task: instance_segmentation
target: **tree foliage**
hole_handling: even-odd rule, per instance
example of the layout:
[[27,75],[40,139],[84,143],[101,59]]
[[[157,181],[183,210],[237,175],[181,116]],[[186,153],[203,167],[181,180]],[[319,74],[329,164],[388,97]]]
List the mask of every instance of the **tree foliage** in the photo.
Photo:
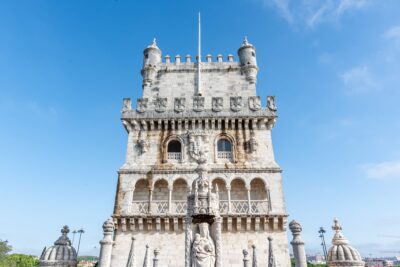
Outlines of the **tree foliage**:
[[37,259],[33,256],[21,254],[8,254],[12,249],[12,247],[7,243],[9,242],[0,240],[0,267],[34,267],[39,266],[39,260]]

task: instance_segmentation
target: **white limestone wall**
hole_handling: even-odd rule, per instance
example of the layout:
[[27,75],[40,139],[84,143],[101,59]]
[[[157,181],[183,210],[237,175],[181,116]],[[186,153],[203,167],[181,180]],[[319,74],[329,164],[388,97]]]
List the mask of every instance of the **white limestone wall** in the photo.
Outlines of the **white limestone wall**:
[[[222,255],[223,259],[222,264],[223,267],[243,267],[243,257],[242,250],[247,249],[251,256],[253,243],[257,250],[257,257],[259,266],[266,266],[268,254],[268,236],[273,236],[273,249],[277,267],[290,267],[289,255],[286,231],[270,233],[262,231],[258,232],[222,232]],[[142,266],[145,254],[146,244],[149,244],[149,257],[151,263],[154,249],[159,249],[159,267],[183,267],[185,255],[184,236],[184,232],[134,232],[135,244],[136,266]],[[131,244],[132,232],[117,232],[113,249],[111,267],[126,267]]]
[[[202,80],[201,84],[202,92],[202,96],[205,96],[205,109],[211,109],[211,97],[224,97],[224,107],[229,109],[229,97],[234,96],[238,96],[247,97],[256,95],[256,89],[255,84],[251,84],[246,80],[246,76],[242,74],[238,62],[224,63],[220,64],[216,63],[203,63]],[[154,107],[151,102],[156,96],[168,98],[167,109],[174,110],[174,97],[182,97],[186,98],[186,106],[192,106],[192,99],[197,91],[197,74],[195,64],[187,64],[183,63],[181,66],[164,64],[159,67],[161,70],[170,69],[179,70],[179,72],[173,71],[163,71],[159,72],[157,77],[151,86],[146,86],[143,91],[143,98],[149,98],[150,110]]]
[[[188,131],[181,130],[169,131],[153,130],[151,131],[142,131],[139,135],[139,131],[132,131],[129,135],[126,154],[126,162],[121,169],[133,169],[137,170],[144,169],[150,169],[154,165],[161,165],[166,152],[166,143],[173,138],[181,141],[183,148],[182,161],[168,161],[164,163],[177,168],[193,167],[197,165],[195,161],[189,154],[188,138],[187,135]],[[239,161],[238,164],[245,164],[246,166],[258,168],[279,167],[275,161],[272,143],[271,130],[254,130],[255,137],[257,141],[257,151],[251,154],[246,153],[243,148],[236,145],[240,137],[244,141],[248,141],[250,137],[242,130],[227,130],[223,132],[220,130],[208,130],[208,163],[210,168],[217,167],[234,167],[234,164],[226,165],[227,161],[216,159],[216,141],[224,134],[232,138],[236,149],[235,154]],[[142,153],[138,144],[139,138],[145,138],[148,142],[149,146],[147,152]]]

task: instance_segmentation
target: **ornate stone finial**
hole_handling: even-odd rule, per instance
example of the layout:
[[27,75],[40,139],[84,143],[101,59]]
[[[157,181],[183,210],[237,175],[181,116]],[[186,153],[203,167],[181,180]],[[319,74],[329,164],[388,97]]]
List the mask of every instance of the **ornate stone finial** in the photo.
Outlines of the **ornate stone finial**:
[[249,44],[247,36],[245,36],[243,42],[243,46],[245,46],[249,45]]
[[114,231],[115,227],[113,220],[113,218],[111,217],[109,218],[104,222],[103,227],[103,232],[106,233],[112,233]]
[[302,228],[299,222],[298,222],[294,220],[293,220],[289,223],[289,227],[291,231],[293,234],[297,234],[301,233],[302,229]]
[[249,267],[248,251],[244,249],[243,250],[243,266],[245,267]]
[[158,258],[159,250],[157,249],[154,250],[153,266],[154,267],[158,267]]
[[345,245],[349,243],[349,242],[344,236],[342,232],[342,227],[340,224],[338,219],[336,218],[334,218],[334,224],[332,227],[332,228],[335,232],[334,236],[332,240],[332,244],[335,245]]
[[54,245],[66,245],[70,246],[71,245],[71,241],[69,239],[67,235],[70,231],[68,226],[66,224],[61,230],[62,235],[54,242]]

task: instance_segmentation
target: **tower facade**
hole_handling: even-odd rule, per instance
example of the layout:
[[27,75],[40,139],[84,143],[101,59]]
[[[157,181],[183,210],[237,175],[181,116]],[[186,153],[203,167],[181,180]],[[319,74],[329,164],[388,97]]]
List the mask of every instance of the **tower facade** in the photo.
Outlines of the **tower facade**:
[[[219,54],[214,62],[209,54],[204,62],[199,63],[188,55],[183,61],[178,54],[173,61],[168,55],[162,61],[162,54],[155,41],[144,50],[142,96],[137,101],[136,108],[131,108],[131,99],[124,99],[122,122],[128,134],[128,138],[125,162],[118,173],[118,184],[112,222],[113,235],[102,257],[109,259],[102,267],[116,267],[151,264],[154,250],[156,265],[175,267],[186,266],[243,266],[242,251],[257,248],[257,261],[260,266],[290,266],[286,225],[286,212],[281,179],[281,170],[275,161],[271,133],[277,117],[274,97],[268,97],[267,106],[262,108],[260,98],[255,91],[258,70],[255,47],[245,39],[238,51],[239,62],[230,54],[225,61]],[[195,258],[203,252],[210,256],[203,262]],[[201,80],[196,76],[201,72]]]

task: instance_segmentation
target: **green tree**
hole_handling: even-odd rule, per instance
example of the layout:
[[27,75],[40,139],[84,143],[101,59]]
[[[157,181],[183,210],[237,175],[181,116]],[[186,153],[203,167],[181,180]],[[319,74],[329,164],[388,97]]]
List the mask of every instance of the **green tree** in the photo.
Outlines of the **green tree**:
[[19,254],[12,254],[8,256],[8,259],[9,267],[34,267],[39,266],[39,260],[33,256],[29,255]]
[[0,267],[7,266],[7,259],[8,255],[7,255],[12,249],[12,248],[8,243],[8,241],[6,241],[0,240]]

